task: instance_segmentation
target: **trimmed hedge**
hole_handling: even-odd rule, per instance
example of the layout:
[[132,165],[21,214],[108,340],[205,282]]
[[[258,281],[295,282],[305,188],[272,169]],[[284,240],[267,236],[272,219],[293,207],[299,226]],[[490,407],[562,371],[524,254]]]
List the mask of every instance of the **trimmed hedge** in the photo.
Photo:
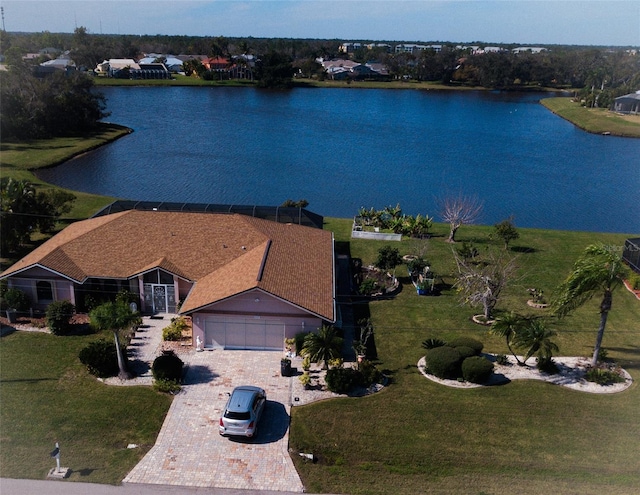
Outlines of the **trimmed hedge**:
[[472,348],[467,346],[459,346],[454,348],[461,354],[463,360],[470,357],[475,356],[477,356],[475,349]]
[[152,372],[154,379],[159,381],[164,380],[172,380],[180,382],[182,377],[183,365],[183,361],[172,351],[163,351],[163,354],[157,357],[154,361],[152,367]]
[[442,379],[457,379],[461,373],[461,368],[462,356],[458,350],[449,346],[441,346],[428,350],[425,356],[426,365],[428,372]]
[[75,311],[74,305],[70,301],[62,300],[53,302],[46,308],[46,317],[47,325],[53,335],[65,335],[69,334],[72,328],[70,321]]
[[472,356],[465,359],[462,363],[462,376],[465,381],[481,384],[487,381],[493,372],[494,365],[491,361],[479,356]]
[[483,349],[483,343],[475,339],[467,337],[459,337],[447,342],[447,346],[454,348],[464,347],[468,347],[474,350],[474,355],[480,355]]
[[100,339],[90,343],[80,351],[79,356],[80,361],[85,365],[90,373],[101,378],[104,378],[117,375],[119,371],[116,349],[114,341],[109,341],[104,339]]
[[189,328],[189,326],[183,317],[173,318],[169,326],[165,327],[162,331],[162,336],[164,341],[180,341],[182,338],[182,333]]
[[363,386],[364,382],[362,374],[358,370],[350,368],[334,368],[327,371],[325,379],[327,388],[334,393],[343,394],[347,393],[357,386]]

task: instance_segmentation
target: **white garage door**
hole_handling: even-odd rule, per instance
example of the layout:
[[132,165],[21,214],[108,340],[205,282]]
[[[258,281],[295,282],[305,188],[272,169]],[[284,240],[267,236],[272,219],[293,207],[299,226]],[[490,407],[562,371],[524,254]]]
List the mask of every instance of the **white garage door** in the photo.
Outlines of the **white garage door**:
[[205,337],[204,348],[272,350],[282,350],[284,345],[285,325],[283,321],[268,319],[264,319],[229,317],[220,317],[216,318],[206,318],[205,323]]

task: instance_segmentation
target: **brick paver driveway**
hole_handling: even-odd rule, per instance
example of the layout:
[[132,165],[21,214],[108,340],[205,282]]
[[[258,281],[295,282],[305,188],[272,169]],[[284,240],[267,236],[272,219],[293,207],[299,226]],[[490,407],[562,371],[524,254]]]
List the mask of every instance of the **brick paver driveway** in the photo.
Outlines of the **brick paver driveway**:
[[[183,391],[175,397],[154,446],[134,469],[124,479],[123,483],[135,483],[299,492],[303,492],[303,486],[288,453],[288,432],[291,397],[292,378],[280,377],[280,352],[214,350],[188,354],[186,360],[189,364]],[[259,426],[259,433],[256,439],[249,441],[221,437],[218,432],[218,420],[230,392],[237,385],[255,385],[266,389],[268,402]]]

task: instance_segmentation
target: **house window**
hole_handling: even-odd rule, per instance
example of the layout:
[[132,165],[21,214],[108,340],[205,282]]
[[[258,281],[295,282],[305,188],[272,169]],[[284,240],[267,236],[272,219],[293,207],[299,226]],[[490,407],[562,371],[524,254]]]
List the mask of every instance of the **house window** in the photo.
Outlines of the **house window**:
[[143,279],[144,283],[151,284],[156,284],[173,285],[174,281],[173,275],[169,273],[162,270],[154,270],[144,274]]
[[37,298],[38,302],[49,302],[53,301],[53,291],[51,282],[45,281],[38,281],[36,284],[36,290]]

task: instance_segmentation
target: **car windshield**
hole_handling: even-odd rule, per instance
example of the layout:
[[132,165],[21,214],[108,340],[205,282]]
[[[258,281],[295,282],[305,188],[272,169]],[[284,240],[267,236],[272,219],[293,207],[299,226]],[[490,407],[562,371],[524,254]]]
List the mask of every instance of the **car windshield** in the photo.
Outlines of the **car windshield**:
[[227,410],[225,414],[225,418],[229,419],[240,420],[246,420],[250,419],[250,414],[248,411],[244,412],[239,412],[229,411]]

